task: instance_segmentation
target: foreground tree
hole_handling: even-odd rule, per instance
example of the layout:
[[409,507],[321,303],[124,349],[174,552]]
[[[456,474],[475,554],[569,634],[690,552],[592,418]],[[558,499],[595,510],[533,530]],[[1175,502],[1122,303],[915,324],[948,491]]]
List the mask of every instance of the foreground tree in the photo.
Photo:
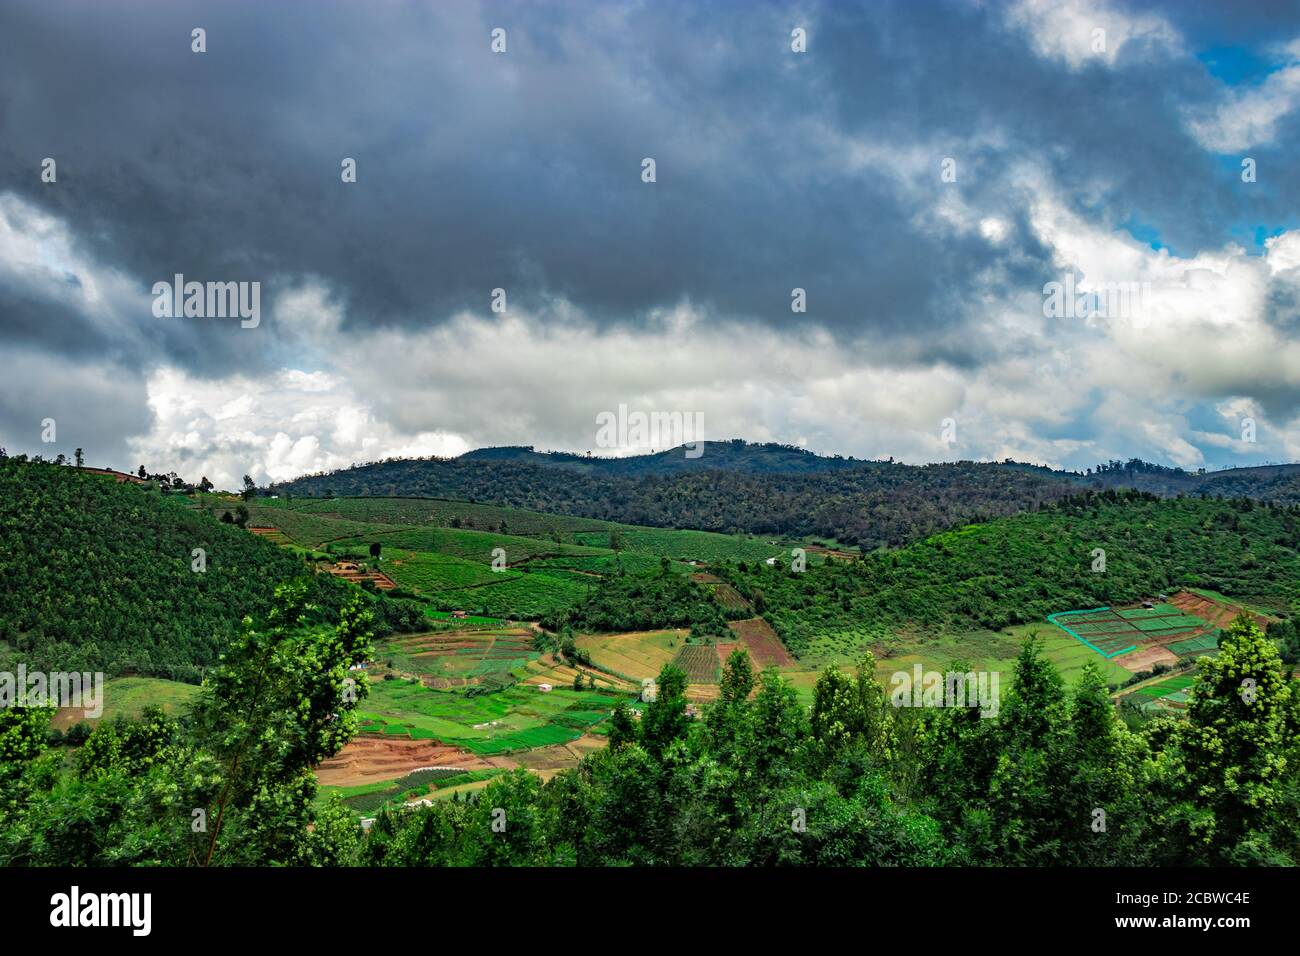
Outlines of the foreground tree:
[[1169,756],[1170,769],[1181,800],[1173,812],[1190,842],[1209,854],[1211,863],[1280,862],[1277,843],[1295,843],[1295,820],[1281,820],[1280,812],[1294,794],[1298,769],[1291,758],[1298,748],[1292,699],[1295,689],[1284,677],[1278,652],[1250,615],[1242,614],[1221,640],[1219,656],[1201,659],[1199,678],[1188,695],[1187,722],[1176,731]]

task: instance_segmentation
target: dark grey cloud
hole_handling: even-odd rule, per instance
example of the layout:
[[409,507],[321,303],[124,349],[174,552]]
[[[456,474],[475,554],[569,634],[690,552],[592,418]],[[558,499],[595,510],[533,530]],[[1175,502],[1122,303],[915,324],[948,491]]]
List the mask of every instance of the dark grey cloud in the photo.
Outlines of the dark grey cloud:
[[[900,365],[944,364],[965,371],[1030,348],[1024,341],[979,338],[983,293],[1038,289],[1061,271],[1033,234],[1025,169],[1038,170],[1075,214],[1109,229],[1132,223],[1181,254],[1222,247],[1232,229],[1281,228],[1300,205],[1300,167],[1290,160],[1300,133],[1300,111],[1278,123],[1276,138],[1252,151],[1268,174],[1254,190],[1243,189],[1231,162],[1198,144],[1185,120],[1218,104],[1225,86],[1194,54],[1214,46],[1268,47],[1300,34],[1296,4],[1110,4],[1134,16],[1163,16],[1181,37],[1182,51],[1134,40],[1111,62],[1072,67],[1038,51],[1027,29],[1010,23],[1005,2],[779,3],[317,3],[10,0],[0,7],[0,190],[66,225],[81,256],[122,279],[98,304],[42,291],[39,282],[0,281],[0,344],[113,364],[128,374],[166,363],[199,375],[264,374],[285,364],[298,340],[264,317],[278,293],[318,276],[338,302],[347,331],[434,328],[462,309],[485,311],[492,288],[506,287],[511,305],[560,323],[569,305],[601,327],[648,325],[652,312],[687,302],[717,319],[776,328],[813,322]],[[148,311],[150,284],[181,271],[189,279],[262,281],[264,325],[255,336],[229,324],[155,320]],[[946,198],[1006,223],[1015,239],[1003,244],[941,222],[934,207]],[[796,57],[788,48],[792,26],[809,28],[809,54]],[[808,289],[808,316],[791,316],[790,289]],[[43,156],[59,160],[58,185],[38,181]],[[342,157],[359,161],[359,183],[339,182]],[[490,53],[489,30],[508,30],[508,53]],[[958,183],[940,183],[939,161],[957,158]],[[207,53],[190,52],[191,28],[207,30]],[[659,182],[641,183],[640,161],[655,158]]]
[[[1194,61],[1142,60],[1070,71],[1042,58],[1004,20],[1002,6],[962,2],[811,6],[809,56],[789,53],[789,28],[804,20],[784,5],[393,4],[16,2],[2,11],[3,184],[68,220],[89,249],[142,283],[180,271],[197,278],[262,279],[316,273],[339,287],[352,322],[362,326],[439,322],[457,308],[483,309],[490,289],[502,285],[517,305],[537,310],[561,296],[603,322],[627,321],[685,299],[727,316],[788,323],[790,288],[810,289],[810,319],[847,334],[904,334],[959,321],[947,298],[1005,255],[978,240],[956,241],[921,227],[888,167],[835,168],[832,146],[807,140],[812,123],[869,142],[921,148],[936,192],[942,155],[959,158],[963,198],[986,206],[1012,186],[1010,167],[1028,158],[1047,163],[1055,180],[1110,220],[1156,222],[1170,244],[1194,248],[1219,239],[1234,193],[1212,159],[1190,141],[1174,106],[1209,99],[1217,83]],[[245,360],[238,340],[198,331],[204,347],[185,360],[220,367]],[[40,185],[34,171],[45,154],[61,162],[58,188]],[[1021,250],[1012,280],[1031,282],[1047,267]],[[345,188],[337,175],[344,155],[358,159],[361,181]],[[492,55],[487,32],[498,24],[508,30],[509,53]],[[659,182],[648,187],[637,176],[644,155],[657,159]],[[207,29],[208,53],[189,52],[191,27]],[[1291,181],[1275,201],[1295,199]]]

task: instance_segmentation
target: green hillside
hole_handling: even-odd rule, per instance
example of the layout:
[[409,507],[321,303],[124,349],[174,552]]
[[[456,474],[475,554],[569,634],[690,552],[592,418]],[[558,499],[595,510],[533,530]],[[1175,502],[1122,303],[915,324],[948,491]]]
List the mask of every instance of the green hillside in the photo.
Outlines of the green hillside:
[[[1300,508],[1208,499],[1160,499],[1144,493],[1107,491],[1072,498],[1044,510],[942,533],[896,551],[872,553],[855,562],[830,562],[795,575],[784,565],[746,564],[717,570],[761,609],[792,651],[799,654],[822,635],[840,634],[846,646],[904,628],[933,634],[991,630],[1043,620],[1051,612],[1132,601],[1181,587],[1203,587],[1281,610],[1300,607]],[[1105,572],[1093,572],[1096,549],[1105,551]]]
[[[128,673],[194,681],[201,667],[214,663],[246,615],[263,615],[270,609],[273,584],[297,578],[306,579],[317,619],[336,619],[350,587],[331,577],[313,574],[296,555],[190,506],[184,497],[81,473],[72,468],[3,457],[0,468],[0,662],[21,660],[45,670],[102,670],[110,675]],[[195,548],[205,552],[206,571],[192,570]],[[384,602],[381,620],[387,620],[394,605]]]

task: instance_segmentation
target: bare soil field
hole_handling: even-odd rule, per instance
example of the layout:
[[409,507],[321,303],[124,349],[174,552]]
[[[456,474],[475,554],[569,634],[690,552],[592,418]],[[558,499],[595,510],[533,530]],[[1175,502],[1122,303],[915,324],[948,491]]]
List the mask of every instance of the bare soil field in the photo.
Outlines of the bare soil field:
[[[1186,613],[1192,614],[1219,628],[1227,628],[1244,609],[1236,605],[1219,601],[1188,591],[1181,591],[1171,596],[1170,603]],[[1254,613],[1255,622],[1262,628],[1267,626],[1268,618]]]
[[769,624],[763,618],[754,618],[746,620],[729,622],[729,626],[748,650],[755,664],[760,668],[770,666],[789,667],[794,664],[793,659]]
[[1155,645],[1147,645],[1128,653],[1111,658],[1115,663],[1134,673],[1151,669],[1155,664],[1160,663],[1171,665],[1176,663],[1179,659],[1177,655],[1161,646]]
[[446,746],[432,741],[370,736],[358,736],[351,741],[334,757],[322,762],[316,769],[317,778],[322,785],[351,786],[399,778],[417,769],[438,766],[451,766],[468,770],[507,766],[498,759],[480,757],[467,750]]
[[582,758],[593,751],[605,747],[607,743],[605,738],[592,735],[585,735],[565,744],[549,746],[511,755],[491,758],[496,766],[518,767],[545,774],[576,766]]

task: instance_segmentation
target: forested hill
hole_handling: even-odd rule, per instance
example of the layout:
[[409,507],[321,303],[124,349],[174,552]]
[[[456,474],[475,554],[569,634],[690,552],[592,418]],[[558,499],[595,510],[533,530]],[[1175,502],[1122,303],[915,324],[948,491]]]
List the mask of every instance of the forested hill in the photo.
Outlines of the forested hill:
[[[349,586],[329,576],[311,574],[299,558],[251,534],[186,506],[185,498],[48,463],[33,463],[20,458],[0,459],[0,671],[19,661],[43,670],[146,674],[193,681],[200,666],[212,664],[236,633],[243,615],[263,615],[270,609],[274,584],[297,578],[309,578],[309,600],[320,606],[321,618],[336,620]],[[206,571],[191,570],[195,548],[206,552]]]
[[864,464],[862,460],[837,456],[822,456],[800,447],[774,443],[749,443],[739,438],[723,441],[709,441],[690,446],[682,446],[654,453],[614,458],[558,452],[539,452],[528,446],[508,446],[477,449],[460,456],[460,461],[529,464],[563,469],[591,475],[609,475],[627,477],[696,473],[707,471],[737,471],[755,474],[787,473],[816,473],[842,470]]
[[1033,509],[1077,490],[1079,484],[1032,471],[989,464],[965,463],[913,466],[880,462],[859,462],[819,472],[755,472],[718,470],[676,475],[647,474],[636,477],[593,473],[517,461],[464,457],[451,460],[403,460],[378,463],[272,486],[271,494],[306,496],[416,496],[453,498],[526,508],[531,510],[661,527],[796,536],[814,535],[868,548],[897,545],[967,522]]
[[[714,569],[764,612],[791,650],[801,654],[818,632],[880,632],[907,627],[934,633],[962,633],[1041,621],[1051,612],[1130,602],[1189,586],[1206,588],[1268,607],[1283,615],[1300,614],[1300,506],[1260,504],[1248,499],[1224,501],[1191,497],[1166,500],[1145,492],[1105,490],[1072,497],[1042,510],[939,534],[893,552],[870,554],[855,562],[830,562],[795,575],[785,567],[751,563]],[[1093,571],[1098,548],[1105,552],[1104,571]]]
[[962,524],[1031,510],[1086,489],[1131,488],[1165,496],[1246,497],[1288,504],[1300,504],[1300,464],[1243,468],[1201,474],[1136,460],[1104,462],[1082,474],[1010,461],[941,463],[921,466],[821,456],[788,445],[748,443],[738,440],[706,443],[699,458],[686,458],[686,448],[618,459],[549,452],[516,446],[475,450],[455,459],[398,459],[367,464],[272,485],[268,493],[312,497],[356,496],[441,497],[520,507],[531,510],[653,526],[802,537],[817,536],[867,548],[901,545]]
[[1300,504],[1300,464],[1288,464],[1241,467],[1203,473],[1168,467],[1133,459],[1127,462],[1112,461],[1089,470],[1083,479],[1087,485],[1109,488],[1129,488],[1166,496],[1185,494],[1205,497],[1250,498],[1288,504]]

